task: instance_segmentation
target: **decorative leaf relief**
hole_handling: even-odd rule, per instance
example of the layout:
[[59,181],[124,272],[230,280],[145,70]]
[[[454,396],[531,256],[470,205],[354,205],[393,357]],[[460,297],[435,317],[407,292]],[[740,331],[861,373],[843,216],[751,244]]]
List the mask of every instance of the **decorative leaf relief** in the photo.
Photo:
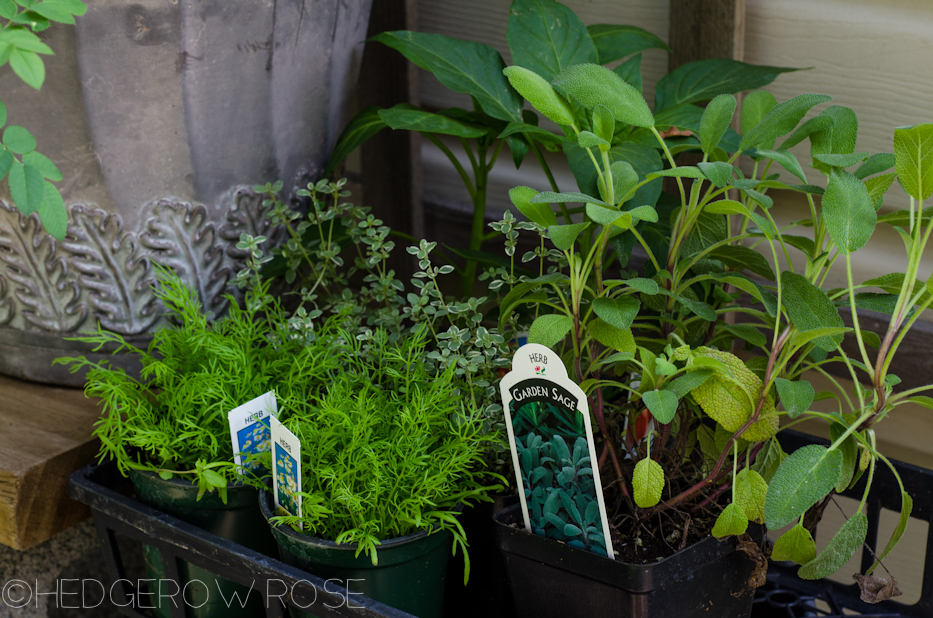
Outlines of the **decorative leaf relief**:
[[0,274],[0,326],[5,325],[10,322],[15,314],[15,308],[13,298],[8,296],[9,286],[5,278]]
[[67,235],[61,246],[70,253],[69,261],[78,273],[81,284],[87,291],[88,300],[94,308],[95,316],[105,328],[126,335],[140,334],[151,328],[159,318],[158,303],[152,288],[154,282],[148,257],[139,253],[135,234],[123,233],[122,219],[118,215],[79,204],[73,206]]
[[225,314],[229,301],[222,296],[226,291],[227,282],[230,276],[230,268],[224,266],[224,251],[216,242],[218,234],[213,223],[209,221],[207,211],[203,205],[193,206],[184,202],[175,202],[164,198],[149,204],[146,229],[139,237],[140,244],[151,251],[150,258],[155,262],[170,268],[190,287],[197,290],[204,310],[215,318]]
[[4,280],[0,294],[0,324],[11,322],[15,314],[14,302],[18,305],[20,314],[24,321],[18,328],[33,328],[55,332],[72,332],[78,329],[85,320],[88,313],[87,305],[81,301],[81,291],[74,275],[70,272],[65,258],[58,253],[56,240],[42,230],[38,215],[25,216],[8,204],[0,199],[0,267],[5,278],[12,283],[13,297],[5,298],[8,292]]
[[[232,195],[229,199],[232,204],[226,215],[227,222],[220,229],[220,237],[229,243],[226,249],[227,256],[232,259],[237,270],[241,267],[247,256],[246,251],[237,249],[236,245],[243,233],[253,236],[263,235],[267,237],[264,250],[279,245],[284,239],[285,231],[282,225],[272,226],[269,217],[273,209],[271,205],[267,206],[262,205],[266,196],[255,194],[250,188],[241,187],[232,191]],[[222,198],[218,201],[222,204],[227,202],[229,198]]]

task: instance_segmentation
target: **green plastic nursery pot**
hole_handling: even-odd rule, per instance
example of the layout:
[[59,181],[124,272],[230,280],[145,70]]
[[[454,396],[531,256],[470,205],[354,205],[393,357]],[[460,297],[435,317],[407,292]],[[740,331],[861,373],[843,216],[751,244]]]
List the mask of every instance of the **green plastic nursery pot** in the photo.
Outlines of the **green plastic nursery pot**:
[[[197,501],[198,486],[190,481],[178,479],[164,480],[154,473],[131,470],[130,477],[140,502],[229,540],[270,556],[276,556],[276,546],[258,506],[258,491],[251,487],[240,485],[228,486],[227,501],[225,505],[215,491],[206,493]],[[201,568],[186,562],[178,562],[179,584],[183,589],[187,616],[191,618],[242,618],[265,615],[262,597],[254,591],[244,606],[232,599],[235,592],[241,600],[246,600],[249,588],[219,577]],[[159,589],[151,588],[152,596],[146,598],[146,604],[155,606],[153,611],[158,618],[170,618],[173,602],[174,584],[166,581],[165,571],[158,547],[143,544],[143,551],[147,578],[159,581]],[[176,593],[174,598],[181,602],[182,595]]]
[[[286,526],[269,525],[278,544],[282,561],[327,580],[340,580],[335,583],[348,588],[351,593],[358,593],[421,618],[442,618],[446,564],[451,551],[452,535],[446,531],[431,533],[421,531],[414,534],[384,541],[378,547],[378,565],[374,566],[370,558],[363,552],[356,558],[357,544],[341,544],[301,534]],[[272,494],[263,491],[260,498],[262,512],[266,519],[272,517]],[[311,613],[298,612],[304,616],[315,616]],[[352,606],[354,599],[350,596],[348,603]]]

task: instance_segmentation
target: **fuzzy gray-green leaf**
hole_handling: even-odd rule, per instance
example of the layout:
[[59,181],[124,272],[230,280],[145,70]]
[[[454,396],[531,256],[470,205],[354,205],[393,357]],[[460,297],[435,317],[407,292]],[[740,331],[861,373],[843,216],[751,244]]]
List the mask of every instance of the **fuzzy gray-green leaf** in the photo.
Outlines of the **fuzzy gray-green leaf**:
[[816,557],[816,548],[814,540],[810,532],[798,523],[775,541],[771,557],[774,561],[792,561],[800,565],[810,562]]
[[933,123],[926,123],[895,129],[894,144],[895,166],[899,181],[909,195],[917,199],[925,199],[933,193]]
[[793,420],[808,410],[813,401],[815,395],[815,391],[811,383],[805,380],[792,381],[781,378],[775,378],[775,385],[780,399],[788,413],[788,416]]
[[513,63],[531,70],[549,80],[569,66],[585,63],[595,63],[599,61],[596,47],[583,23],[571,9],[553,0],[515,0],[511,5],[506,33]]
[[[814,330],[820,328],[844,328],[844,324],[836,306],[823,291],[816,287],[801,275],[787,271],[781,274],[781,282],[783,290],[782,301],[793,325],[800,331]],[[842,334],[821,337],[815,340],[817,347],[826,351],[834,350],[837,344],[842,342]]]
[[565,315],[555,314],[541,315],[533,322],[529,332],[529,343],[538,343],[550,348],[554,346],[566,337],[573,325],[573,320]]
[[816,105],[829,101],[831,96],[817,94],[802,94],[773,107],[758,124],[744,135],[739,146],[740,150],[766,143],[793,130],[807,112]]
[[552,83],[557,90],[565,95],[574,99],[585,107],[591,109],[598,105],[605,105],[617,121],[648,128],[654,126],[654,118],[641,93],[610,70],[595,64],[582,64],[568,67],[553,79]]
[[554,246],[560,250],[565,251],[570,250],[574,242],[579,235],[590,223],[578,223],[567,225],[552,225],[548,227],[549,236]]
[[871,198],[865,185],[854,176],[841,169],[833,169],[822,202],[823,215],[827,229],[840,251],[847,253],[854,252],[865,245],[874,231],[877,217]]
[[535,189],[526,186],[521,186],[510,189],[509,194],[510,199],[519,211],[531,221],[546,228],[557,224],[557,218],[549,204],[531,203],[531,199],[535,197],[538,193]]
[[849,561],[856,551],[861,548],[867,536],[868,522],[867,516],[862,511],[858,511],[847,520],[825,548],[814,559],[800,567],[797,574],[800,578],[810,580],[821,579],[834,573]]
[[737,105],[735,97],[731,94],[721,94],[712,99],[705,108],[700,124],[700,140],[701,148],[704,153],[709,154],[715,150],[730,124]]
[[608,323],[620,329],[626,329],[630,328],[634,319],[637,315],[641,305],[639,301],[633,296],[624,296],[622,297],[613,299],[607,298],[598,298],[593,301],[593,309],[597,316],[601,318]]
[[765,522],[769,529],[775,530],[784,526],[800,516],[832,490],[839,479],[843,457],[838,450],[831,451],[821,445],[808,445],[798,449],[783,461],[771,481],[765,506]]
[[557,124],[566,125],[572,124],[574,120],[573,111],[568,101],[558,93],[548,81],[535,72],[520,66],[513,66],[505,68],[504,73],[513,87],[540,113]]
[[657,421],[663,424],[671,423],[676,413],[678,405],[678,399],[676,394],[669,390],[653,390],[645,392],[642,396],[642,401]]

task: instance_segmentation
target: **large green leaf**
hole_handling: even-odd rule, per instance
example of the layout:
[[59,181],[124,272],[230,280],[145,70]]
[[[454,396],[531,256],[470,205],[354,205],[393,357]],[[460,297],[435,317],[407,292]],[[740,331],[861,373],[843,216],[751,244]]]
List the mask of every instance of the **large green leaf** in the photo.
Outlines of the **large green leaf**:
[[556,124],[569,125],[574,122],[573,110],[569,102],[557,92],[549,82],[538,74],[521,66],[512,66],[504,69],[504,73],[513,87],[538,111]]
[[499,53],[489,45],[447,37],[443,35],[403,31],[381,33],[372,39],[397,50],[418,66],[433,73],[441,83],[451,90],[472,96],[486,113],[495,118],[506,121],[521,121],[522,98],[509,84],[502,72],[505,65]]
[[787,150],[800,143],[809,137],[832,127],[833,119],[829,116],[820,114],[807,120],[798,127],[787,137],[778,150]]
[[800,567],[797,574],[800,578],[810,580],[821,579],[834,573],[845,565],[862,546],[866,539],[868,527],[868,519],[864,512],[859,511],[847,520],[825,548],[814,559]]
[[556,248],[563,251],[569,251],[577,237],[590,224],[585,222],[567,225],[552,225],[548,227],[549,237]]
[[61,173],[52,161],[37,151],[32,151],[22,157],[22,162],[36,168],[45,178],[54,182],[62,181],[63,177]]
[[531,199],[531,203],[585,203],[589,202],[598,204],[602,206],[610,206],[609,204],[589,195],[575,192],[568,192],[556,193],[549,191],[544,191],[539,193]]
[[36,211],[44,199],[45,195],[45,182],[40,172],[34,167],[30,165],[24,165],[15,160],[10,171],[8,182],[11,196],[15,204],[24,214],[29,215]]
[[805,380],[792,381],[781,378],[776,378],[775,383],[776,388],[781,401],[790,418],[793,420],[808,410],[814,399],[815,395],[815,391],[811,383]]
[[770,482],[765,508],[765,523],[769,529],[775,530],[784,526],[799,517],[833,489],[839,477],[843,458],[841,453],[835,450],[831,451],[821,445],[808,445],[798,449],[783,461]]
[[365,109],[355,116],[344,129],[339,137],[323,174],[326,177],[351,153],[359,146],[364,143],[381,130],[387,126],[379,114],[380,108],[373,106]]
[[13,125],[6,128],[3,134],[3,145],[12,152],[18,154],[25,154],[33,151],[36,146],[36,140],[28,130],[21,126]]
[[24,51],[20,49],[11,49],[9,59],[10,66],[16,74],[28,85],[38,90],[44,82],[45,76],[45,69],[43,61],[36,52],[28,51]]
[[[773,94],[764,90],[758,90],[746,94],[743,99],[740,120],[740,129],[743,136],[754,128],[777,103]],[[762,148],[771,148],[773,144],[761,143]]]
[[63,240],[67,229],[67,211],[62,197],[56,187],[47,180],[44,184],[44,198],[38,206],[38,213],[43,226],[52,236],[59,240]]
[[532,324],[529,333],[528,341],[531,343],[538,343],[550,348],[554,346],[566,337],[573,326],[573,320],[566,315],[556,314],[540,315]]
[[664,390],[672,392],[678,400],[707,381],[715,372],[710,369],[696,369],[685,374],[664,385]]
[[[823,291],[813,285],[804,276],[787,271],[781,273],[781,282],[783,291],[782,300],[790,320],[799,331],[807,331],[822,328],[844,328],[844,324],[836,306]],[[842,340],[842,335],[818,337],[814,342],[820,349],[827,351],[833,351]]]
[[598,318],[589,321],[587,328],[588,335],[601,344],[611,349],[621,352],[635,353],[636,349],[634,338],[631,329],[620,329]]
[[741,150],[767,143],[793,130],[808,111],[818,104],[831,100],[830,96],[817,94],[802,94],[773,107],[758,124],[743,136],[739,146]]
[[799,523],[778,538],[773,547],[771,558],[776,561],[792,561],[800,565],[807,563],[816,558],[816,548],[814,540],[810,532]]
[[663,424],[671,423],[676,413],[678,405],[678,399],[676,394],[670,390],[652,390],[645,392],[642,396],[642,401],[649,410],[654,418]]
[[511,5],[507,29],[507,38],[513,63],[530,70],[548,80],[552,79],[566,67],[578,64],[598,62],[597,50],[585,26],[571,9],[553,0],[514,0]]
[[[845,491],[852,479],[858,463],[859,455],[858,443],[855,435],[850,434],[836,447],[843,454],[843,461],[839,479],[836,484],[835,489],[837,493],[841,493]],[[829,428],[830,441],[835,444],[838,439],[848,430],[848,427],[838,422],[833,422]]]
[[822,213],[828,231],[840,251],[847,254],[856,251],[865,245],[874,231],[877,218],[872,199],[863,183],[853,175],[841,169],[833,168],[822,201]]
[[598,51],[598,63],[604,65],[628,56],[650,49],[661,49],[670,52],[670,48],[657,36],[639,27],[627,25],[596,24],[587,26],[590,36],[595,44]]
[[620,329],[626,329],[630,328],[634,319],[637,315],[641,305],[639,301],[633,296],[624,296],[616,299],[604,298],[598,298],[593,301],[593,309],[596,315],[608,323]]
[[529,201],[539,193],[535,189],[528,187],[521,186],[510,189],[509,194],[510,199],[523,215],[524,215],[531,221],[543,227],[549,227],[558,223],[550,204],[534,204]]
[[890,153],[877,153],[871,155],[853,174],[862,181],[869,176],[880,173],[892,168],[896,165],[896,158],[894,154]]
[[731,94],[721,94],[712,99],[708,104],[703,114],[700,125],[700,138],[701,148],[704,153],[709,154],[715,150],[730,124],[737,105],[736,98]]
[[748,270],[769,280],[774,280],[774,274],[769,263],[762,254],[748,247],[741,245],[724,245],[707,254],[709,257],[720,261],[729,268],[740,271]]
[[709,100],[721,94],[731,94],[759,88],[771,83],[781,73],[798,70],[793,68],[754,65],[734,60],[724,59],[712,59],[687,63],[673,70],[658,82],[655,92],[655,110],[660,110],[680,104]]
[[916,199],[925,199],[933,193],[933,123],[926,123],[895,129],[894,144],[895,166],[899,181],[907,193]]
[[715,538],[720,539],[734,535],[741,535],[746,531],[748,524],[748,519],[740,506],[735,503],[729,503],[723,510],[717,518],[711,533]]
[[793,154],[785,150],[780,150],[756,149],[756,156],[769,159],[781,165],[785,169],[801,180],[801,182],[806,183],[807,179],[805,174],[799,162]]
[[486,134],[488,129],[467,124],[443,115],[428,112],[402,104],[389,109],[380,110],[379,116],[390,128],[448,135],[467,138],[476,138]]
[[612,70],[627,83],[631,85],[641,93],[643,90],[643,83],[641,67],[642,54],[638,53]]
[[860,161],[856,161],[846,166],[846,161],[833,162],[821,160],[817,155],[846,155],[853,152],[856,144],[858,128],[858,121],[857,116],[851,108],[836,105],[823,110],[819,116],[830,117],[833,121],[823,129],[810,134],[811,146],[811,154],[814,158],[814,167],[827,174],[832,166],[847,167]]
[[574,99],[587,108],[591,109],[598,105],[606,106],[617,121],[647,128],[654,126],[654,119],[652,114],[640,92],[622,80],[618,75],[602,66],[594,64],[581,64],[567,68],[554,78],[552,83],[557,90],[567,96]]

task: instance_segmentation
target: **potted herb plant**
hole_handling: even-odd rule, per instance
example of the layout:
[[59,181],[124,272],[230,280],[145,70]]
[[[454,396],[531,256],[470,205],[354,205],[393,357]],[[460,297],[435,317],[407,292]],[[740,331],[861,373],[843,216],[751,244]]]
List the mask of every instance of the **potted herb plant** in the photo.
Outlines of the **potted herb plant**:
[[[337,578],[351,590],[423,618],[439,618],[442,612],[446,564],[453,540],[455,551],[467,552],[467,541],[457,519],[461,505],[489,499],[488,494],[498,489],[482,466],[484,452],[498,437],[483,430],[476,408],[461,394],[454,365],[438,374],[429,370],[423,362],[427,340],[425,329],[393,341],[383,328],[358,338],[343,330],[328,352],[340,366],[328,375],[327,386],[309,399],[283,400],[282,422],[300,441],[301,488],[293,493],[301,498],[300,515],[292,505],[288,515],[273,515],[271,494],[264,494],[261,504],[285,560],[325,579]],[[469,560],[463,578],[469,577]]]
[[[798,522],[775,542],[774,558],[800,563],[799,576],[817,579],[837,571],[866,540],[865,499],[820,554],[816,552],[811,531],[831,494],[851,486],[867,471],[866,497],[876,464],[891,465],[875,445],[873,425],[896,407],[930,386],[896,393],[897,378],[887,374],[892,356],[921,311],[931,304],[930,292],[915,276],[931,228],[921,209],[933,188],[926,188],[928,124],[896,130],[893,154],[854,153],[858,122],[852,109],[833,105],[801,125],[804,115],[831,97],[807,93],[778,104],[768,93],[751,93],[741,111],[742,135],[733,143],[726,137],[738,104],[730,94],[711,95],[695,130],[673,143],[658,130],[661,123],[637,89],[614,72],[596,64],[578,64],[551,75],[517,65],[503,70],[513,86],[538,110],[561,128],[565,153],[578,149],[590,164],[589,174],[574,168],[581,191],[560,193],[516,186],[509,197],[554,249],[525,256],[541,262],[539,278],[518,277],[501,303],[500,326],[504,328],[519,307],[534,311],[529,340],[553,348],[586,393],[601,438],[598,460],[584,462],[603,470],[615,561],[581,549],[588,523],[562,495],[566,490],[529,451],[542,449],[523,415],[512,415],[516,449],[516,481],[523,487],[531,535],[507,525],[518,513],[500,513],[500,538],[520,615],[591,615],[623,608],[638,616],[747,616],[753,587],[763,581],[766,559],[759,545],[746,534],[751,521],[773,530]],[[897,226],[906,243],[906,272],[856,283],[850,255],[866,244],[879,220]],[[819,419],[830,426],[831,446],[806,446],[787,455],[776,438],[781,417]],[[809,202],[812,217],[791,231],[778,226],[771,214],[771,188],[801,192]],[[667,167],[640,178],[623,145],[652,138],[663,152]],[[825,187],[810,185],[789,146],[810,140],[812,165],[826,176]],[[877,212],[896,177],[911,197],[911,209],[879,217]],[[662,176],[675,179],[675,196],[646,205],[638,192]],[[858,307],[889,312],[890,329],[877,335],[859,327]],[[876,565],[856,578],[863,589],[884,587],[876,602],[896,593],[896,582],[870,576]],[[822,289],[830,266],[844,263],[848,282],[843,289]],[[912,504],[904,491],[900,524],[884,551],[876,551],[880,562],[902,535]],[[831,378],[836,390],[817,394],[804,375],[809,370]],[[579,218],[559,222],[550,204],[580,203]],[[838,362],[856,385],[853,396],[826,371]],[[624,270],[635,245],[648,257],[643,273]],[[829,414],[809,409],[816,398],[837,399],[840,411]],[[675,152],[693,149],[703,157],[697,165],[678,165]],[[763,355],[745,362],[730,352],[736,341]],[[654,426],[645,437],[631,431],[640,415],[649,413]],[[802,181],[790,186],[770,173],[774,163]],[[841,346],[847,332],[857,340],[858,354],[851,359]],[[790,251],[803,253],[805,267],[793,267]],[[576,459],[550,445],[548,458]],[[754,307],[737,304],[741,292],[753,298]],[[758,242],[770,262],[745,243]],[[744,568],[736,548],[753,559]],[[752,159],[746,168],[739,165],[743,153]],[[790,265],[779,271],[779,254]]]
[[[327,354],[317,354],[313,345],[291,337],[278,303],[268,294],[269,284],[258,278],[259,250],[246,243],[251,265],[239,277],[248,288],[243,310],[233,303],[228,317],[209,323],[196,292],[170,271],[160,269],[157,295],[167,309],[173,324],[157,331],[148,349],[136,348],[119,334],[101,329],[81,339],[97,347],[110,343],[119,351],[130,351],[143,365],[138,379],[106,362],[94,362],[83,357],[58,359],[74,371],[87,370],[86,394],[101,400],[104,412],[93,433],[101,440],[100,460],[113,459],[121,472],[130,476],[140,502],[256,550],[274,555],[275,545],[258,508],[259,473],[249,462],[236,466],[227,412],[275,388],[293,363],[311,356],[326,364]],[[227,607],[223,599],[236,592],[245,601],[247,589],[185,562],[178,568],[190,616],[252,615],[261,610],[261,599],[255,596],[244,606]],[[170,588],[157,546],[143,545],[149,578],[160,581],[155,610],[159,616],[169,616],[173,605],[182,603],[180,591]]]

